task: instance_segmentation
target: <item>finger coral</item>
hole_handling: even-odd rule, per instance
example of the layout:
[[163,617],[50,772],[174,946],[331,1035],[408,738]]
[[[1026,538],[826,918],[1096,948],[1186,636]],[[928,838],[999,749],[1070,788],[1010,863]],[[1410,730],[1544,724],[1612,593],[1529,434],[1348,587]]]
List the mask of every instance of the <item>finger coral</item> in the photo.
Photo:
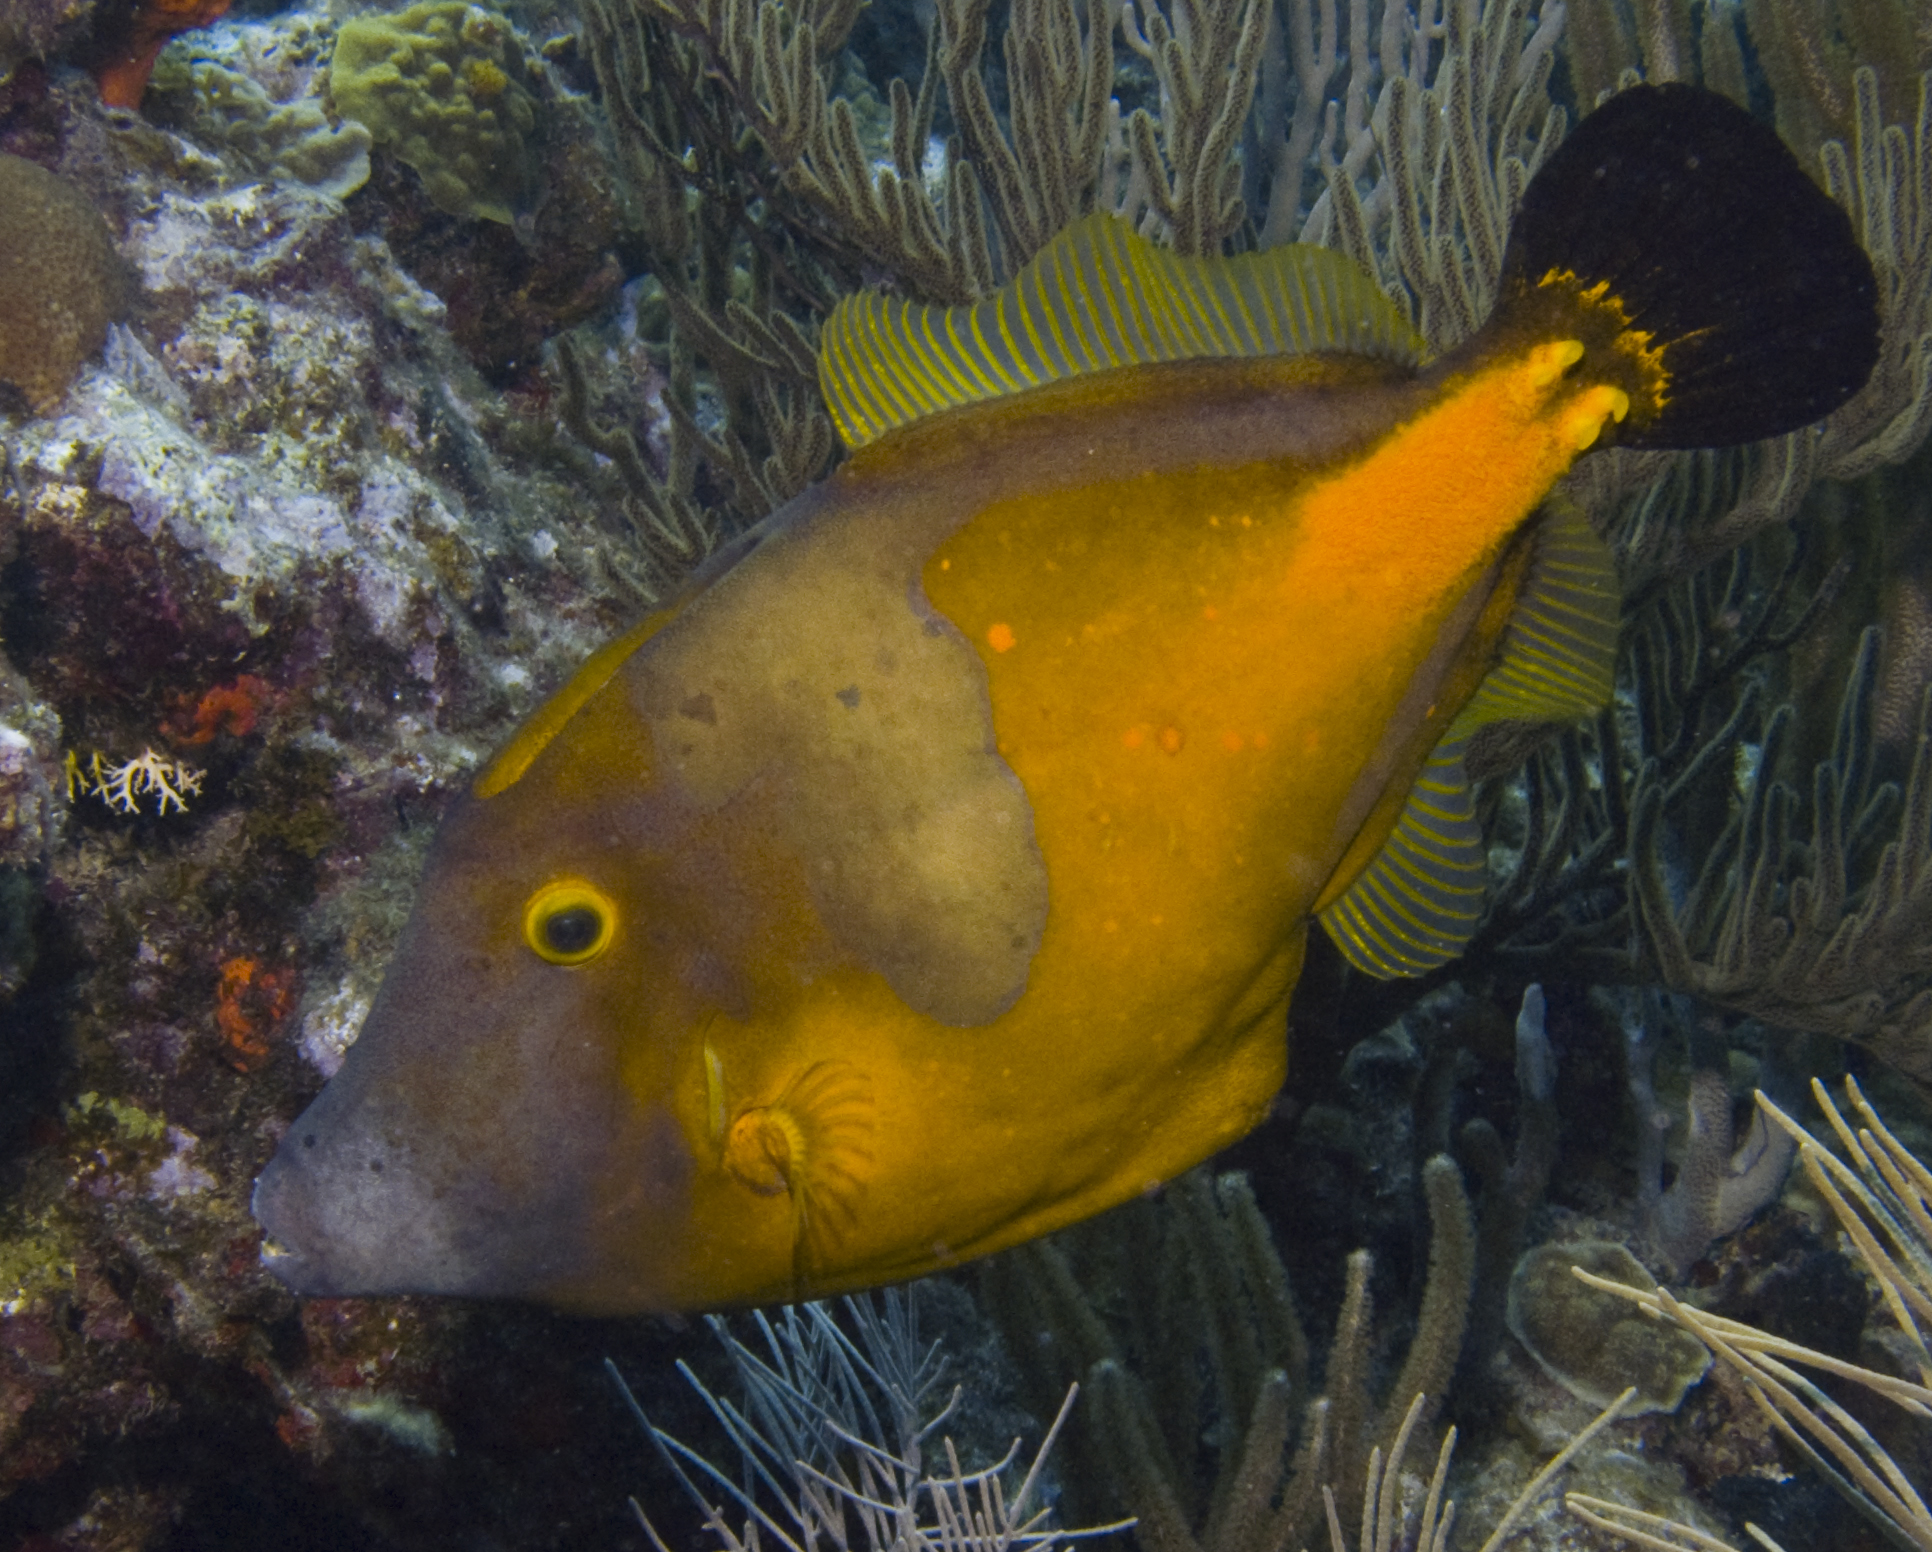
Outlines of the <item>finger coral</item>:
[[12,385],[36,412],[45,412],[58,400],[85,360],[102,345],[110,322],[120,314],[126,296],[122,266],[105,222],[78,189],[31,161],[0,153],[0,293],[8,302],[0,312],[0,381]]

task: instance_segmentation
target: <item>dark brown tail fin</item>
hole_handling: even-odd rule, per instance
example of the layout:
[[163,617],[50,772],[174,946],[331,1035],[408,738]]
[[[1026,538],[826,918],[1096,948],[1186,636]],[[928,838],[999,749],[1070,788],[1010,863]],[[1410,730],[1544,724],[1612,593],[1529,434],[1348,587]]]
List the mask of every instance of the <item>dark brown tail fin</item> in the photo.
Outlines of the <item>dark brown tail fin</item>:
[[1723,97],[1688,86],[1660,84],[1622,91],[1585,119],[1531,180],[1506,253],[1497,329],[1581,337],[1595,363],[1612,353],[1615,380],[1631,394],[1631,412],[1615,439],[1622,445],[1657,447],[1723,446],[1780,434],[1818,420],[1852,396],[1865,382],[1877,357],[1876,283],[1845,214],[1808,178],[1776,134]]

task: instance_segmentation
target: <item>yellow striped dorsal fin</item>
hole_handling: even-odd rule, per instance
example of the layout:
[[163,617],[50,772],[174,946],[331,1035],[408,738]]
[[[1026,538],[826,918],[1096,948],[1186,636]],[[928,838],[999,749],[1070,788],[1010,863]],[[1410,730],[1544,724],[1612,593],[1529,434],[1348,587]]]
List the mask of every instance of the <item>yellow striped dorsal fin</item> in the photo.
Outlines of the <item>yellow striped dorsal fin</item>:
[[1557,502],[1537,533],[1529,572],[1504,635],[1500,660],[1460,712],[1426,763],[1386,842],[1347,890],[1317,917],[1352,966],[1381,980],[1424,974],[1460,954],[1480,925],[1487,862],[1463,758],[1469,736],[1485,724],[1506,720],[1570,720],[1595,712],[1611,699],[1620,607],[1613,562],[1602,542],[1576,508]]
[[874,290],[846,297],[821,330],[818,377],[841,438],[852,450],[929,413],[1111,368],[1202,357],[1340,352],[1414,365],[1423,357],[1423,342],[1367,273],[1336,251],[1295,244],[1233,257],[1189,258],[1153,244],[1114,216],[1097,213],[1072,222],[1001,290],[979,302],[956,307],[920,306]]

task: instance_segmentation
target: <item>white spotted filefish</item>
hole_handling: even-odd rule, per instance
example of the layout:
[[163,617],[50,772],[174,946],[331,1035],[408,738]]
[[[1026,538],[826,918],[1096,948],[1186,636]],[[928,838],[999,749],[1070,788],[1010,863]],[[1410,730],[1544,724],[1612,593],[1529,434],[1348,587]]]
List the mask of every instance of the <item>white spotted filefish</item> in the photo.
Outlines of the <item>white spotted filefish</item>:
[[1336,253],[1304,247],[1193,261],[1154,247],[1105,215],[1075,221],[994,298],[948,311],[867,293],[841,303],[821,333],[821,383],[851,457],[716,558],[669,606],[602,650],[511,739],[446,818],[388,978],[341,1070],[289,1130],[254,1193],[268,1264],[298,1294],[507,1294],[600,1312],[685,1310],[823,1295],[941,1269],[1080,1220],[1173,1178],[1257,1124],[1286,1073],[1285,1013],[1314,921],[1368,974],[1411,975],[1451,959],[1476,928],[1484,862],[1460,755],[1471,730],[1497,718],[1574,719],[1607,699],[1619,608],[1607,556],[1587,524],[1544,498],[1589,449],[1734,444],[1807,425],[1857,392],[1876,358],[1875,280],[1846,220],[1768,130],[1717,96],[1672,85],[1629,89],[1587,118],[1533,177],[1509,240],[1495,313],[1474,339],[1435,361],[1369,277]]

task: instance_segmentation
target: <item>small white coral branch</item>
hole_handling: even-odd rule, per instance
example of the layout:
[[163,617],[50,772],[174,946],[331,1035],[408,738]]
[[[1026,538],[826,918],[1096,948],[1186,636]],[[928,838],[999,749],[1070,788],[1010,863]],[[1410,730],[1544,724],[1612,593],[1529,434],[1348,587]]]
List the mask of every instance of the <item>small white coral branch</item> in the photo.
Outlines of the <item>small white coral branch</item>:
[[199,796],[207,772],[164,757],[149,747],[139,756],[121,765],[108,765],[96,753],[87,772],[81,773],[71,759],[68,771],[70,797],[78,779],[82,790],[97,797],[114,811],[130,815],[140,812],[143,797],[153,796],[157,814],[165,815],[171,806],[178,812],[187,812],[187,798]]

